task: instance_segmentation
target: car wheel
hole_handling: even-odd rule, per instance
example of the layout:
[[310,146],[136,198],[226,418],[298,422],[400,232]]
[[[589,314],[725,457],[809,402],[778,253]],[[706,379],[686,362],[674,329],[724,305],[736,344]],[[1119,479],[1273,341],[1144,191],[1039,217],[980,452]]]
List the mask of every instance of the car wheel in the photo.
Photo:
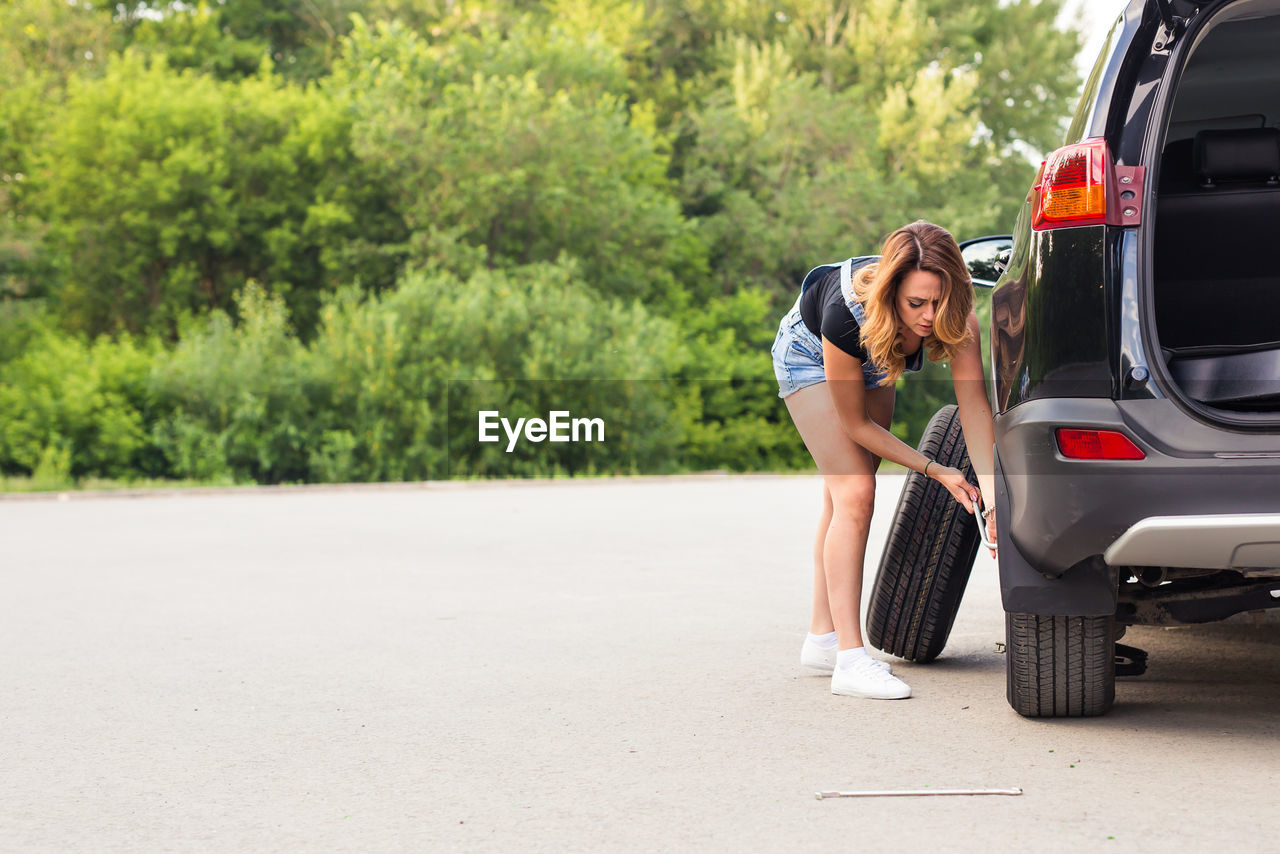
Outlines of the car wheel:
[[[904,484],[877,574],[869,608],[867,633],[870,643],[888,653],[920,664],[934,660],[944,649],[972,568],[979,542],[976,522],[939,482],[912,471]],[[962,471],[971,483],[976,481],[966,450],[956,405],[947,405],[934,414],[918,447],[930,459]]]
[[1019,613],[1006,613],[1007,698],[1010,704],[1020,715],[1031,717],[1080,717],[1101,715],[1110,708],[1115,698],[1114,617],[1050,616]]

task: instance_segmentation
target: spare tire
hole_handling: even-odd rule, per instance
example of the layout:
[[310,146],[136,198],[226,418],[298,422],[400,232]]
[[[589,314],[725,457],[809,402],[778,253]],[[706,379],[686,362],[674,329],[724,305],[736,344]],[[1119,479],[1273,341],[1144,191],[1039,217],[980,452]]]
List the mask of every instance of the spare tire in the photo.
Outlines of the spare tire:
[[[977,523],[940,483],[917,472],[910,472],[903,487],[872,591],[867,624],[868,641],[887,653],[918,663],[930,662],[942,652],[953,624],[979,545]],[[962,434],[957,405],[947,405],[932,417],[917,448],[927,457],[963,471],[970,483],[977,483]]]

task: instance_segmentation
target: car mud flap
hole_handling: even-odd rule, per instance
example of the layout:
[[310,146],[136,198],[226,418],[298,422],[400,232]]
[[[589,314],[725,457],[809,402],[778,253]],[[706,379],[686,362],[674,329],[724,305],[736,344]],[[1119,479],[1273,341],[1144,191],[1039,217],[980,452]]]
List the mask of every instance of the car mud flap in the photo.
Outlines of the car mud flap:
[[997,449],[994,455],[997,497],[996,508],[999,549],[997,554],[1003,607],[1006,612],[1055,616],[1108,616],[1115,613],[1117,600],[1117,583],[1115,571],[1106,565],[1100,556],[1094,556],[1069,568],[1060,576],[1047,576],[1029,563],[1015,545],[1011,536],[1009,492]]

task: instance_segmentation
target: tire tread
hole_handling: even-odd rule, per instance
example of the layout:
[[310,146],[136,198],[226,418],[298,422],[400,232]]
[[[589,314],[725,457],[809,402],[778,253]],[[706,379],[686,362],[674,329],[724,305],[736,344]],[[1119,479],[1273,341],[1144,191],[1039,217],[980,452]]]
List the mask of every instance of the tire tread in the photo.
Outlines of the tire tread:
[[1054,616],[1014,613],[1006,613],[1007,696],[1010,704],[1019,714],[1030,717],[1083,717],[1102,715],[1113,705],[1115,683],[1112,617]]
[[[902,490],[874,584],[868,616],[867,635],[871,644],[890,654],[918,663],[933,661],[942,651],[950,632],[980,543],[976,523],[941,484],[916,472],[910,472]],[[957,406],[942,407],[931,420],[919,444],[920,452],[944,465],[960,469],[972,483],[975,479],[961,430]]]

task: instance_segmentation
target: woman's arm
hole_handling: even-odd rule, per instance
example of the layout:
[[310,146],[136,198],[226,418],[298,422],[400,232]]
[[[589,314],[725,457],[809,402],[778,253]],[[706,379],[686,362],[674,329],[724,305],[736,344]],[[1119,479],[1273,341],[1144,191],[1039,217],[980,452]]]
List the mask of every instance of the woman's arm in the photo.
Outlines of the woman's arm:
[[993,422],[981,359],[981,330],[976,314],[971,313],[968,319],[970,341],[951,358],[951,369],[965,443],[976,474],[983,497],[985,507],[995,507],[995,487],[993,454],[994,438]]
[[[984,509],[995,508],[994,447],[994,428],[981,357],[981,329],[975,313],[971,313],[968,319],[970,338],[965,347],[953,355],[951,362],[953,381],[965,442],[983,497]],[[988,539],[994,541],[996,537],[995,517],[992,513],[987,520]]]
[[823,337],[823,356],[828,385],[837,413],[846,432],[855,443],[884,459],[890,460],[918,472],[925,473],[944,484],[956,499],[970,512],[977,493],[958,471],[931,460],[898,439],[871,419],[866,412],[864,380],[861,361],[845,352]]

